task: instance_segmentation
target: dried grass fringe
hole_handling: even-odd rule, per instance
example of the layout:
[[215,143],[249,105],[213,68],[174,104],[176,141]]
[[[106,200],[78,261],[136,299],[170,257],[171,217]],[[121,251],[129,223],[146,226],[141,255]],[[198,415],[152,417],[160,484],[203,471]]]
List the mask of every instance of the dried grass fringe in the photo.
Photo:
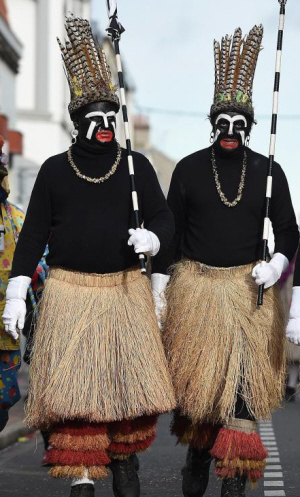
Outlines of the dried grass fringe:
[[86,468],[85,466],[80,466],[76,467],[70,466],[56,466],[49,471],[49,475],[54,478],[66,478],[70,479],[72,478],[81,479],[86,477],[92,480],[98,480],[106,478],[108,476],[108,472],[107,468],[103,466],[101,467],[90,467]]
[[54,433],[50,435],[50,445],[56,449],[78,451],[88,451],[86,450],[96,451],[106,449],[109,445],[110,442],[107,435],[85,436],[73,436],[68,434]]
[[258,289],[251,275],[253,264],[234,268],[214,268],[192,261],[185,260],[177,265],[167,292],[168,306],[164,330],[164,341],[179,407],[182,413],[190,417],[194,423],[226,423],[234,414],[238,388],[251,415],[256,419],[268,419],[273,410],[279,406],[282,397],[285,371],[285,338],[282,310],[276,286],[265,291],[264,304],[258,311],[256,307]]
[[193,424],[189,418],[185,416],[181,416],[179,412],[176,409],[171,425],[171,434],[177,436],[177,443],[184,445],[189,445],[194,448],[201,449],[211,449],[214,444],[221,426],[209,424]]
[[30,380],[26,424],[34,427],[47,426],[64,420],[81,419],[91,422],[109,422],[171,411],[175,404],[174,394],[155,314],[150,282],[135,268],[124,272],[107,275],[92,275],[74,272],[56,268],[51,270],[44,290],[31,361]]
[[156,427],[152,427],[145,430],[143,430],[137,431],[133,433],[124,435],[125,434],[117,434],[113,436],[113,442],[122,443],[133,444],[140,441],[143,441],[156,434]]

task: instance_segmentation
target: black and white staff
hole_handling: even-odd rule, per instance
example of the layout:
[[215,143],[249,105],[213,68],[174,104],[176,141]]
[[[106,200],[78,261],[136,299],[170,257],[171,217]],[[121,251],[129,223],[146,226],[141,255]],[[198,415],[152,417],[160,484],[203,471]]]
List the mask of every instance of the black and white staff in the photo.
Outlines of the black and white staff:
[[[134,166],[132,154],[132,149],[129,124],[124,81],[121,57],[120,52],[119,42],[121,35],[125,30],[118,20],[117,11],[117,5],[115,0],[107,0],[107,5],[109,20],[109,26],[107,29],[108,34],[111,38],[113,42],[115,50],[119,84],[123,118],[127,152],[128,156],[128,163],[132,195],[132,200],[135,218],[135,223],[136,229],[140,229],[140,221],[138,199],[135,183],[135,179]],[[141,273],[146,273],[145,258],[145,254],[139,254],[141,269]]]
[[[279,95],[280,84],[283,38],[285,19],[285,6],[288,0],[278,0],[280,4],[280,15],[276,57],[275,80],[274,88],[273,107],[270,144],[269,159],[269,164],[267,181],[265,214],[263,236],[263,261],[266,261],[268,256],[268,242],[270,227],[270,212],[272,193],[273,167],[275,156],[278,113]],[[263,304],[263,299],[264,285],[260,285],[257,305],[259,306]]]

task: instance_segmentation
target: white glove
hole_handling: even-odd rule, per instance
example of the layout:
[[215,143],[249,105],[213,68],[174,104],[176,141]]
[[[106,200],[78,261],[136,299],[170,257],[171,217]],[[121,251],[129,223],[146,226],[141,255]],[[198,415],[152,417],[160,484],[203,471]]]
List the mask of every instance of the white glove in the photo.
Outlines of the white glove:
[[13,339],[18,340],[18,330],[22,330],[24,327],[26,312],[26,297],[28,288],[31,282],[31,278],[24,276],[19,276],[9,280],[6,293],[6,303],[2,317],[5,330]]
[[158,273],[153,273],[151,276],[151,281],[152,289],[155,305],[155,311],[158,322],[160,328],[161,326],[161,322],[166,305],[165,290],[170,278],[170,276]]
[[261,285],[264,284],[266,289],[274,285],[280,278],[282,274],[289,266],[289,262],[287,258],[283,254],[277,253],[273,257],[269,263],[264,261],[254,267],[252,274],[253,279],[254,278],[257,285]]
[[296,286],[298,287],[293,287],[292,304],[290,310],[289,321],[286,330],[286,334],[287,338],[290,342],[300,346],[300,286]]
[[151,256],[155,256],[159,252],[160,246],[160,242],[157,236],[152,232],[145,229],[139,229],[135,230],[133,229],[129,229],[129,234],[131,235],[128,241],[128,245],[131,246],[133,245],[136,253],[143,253],[148,254]]

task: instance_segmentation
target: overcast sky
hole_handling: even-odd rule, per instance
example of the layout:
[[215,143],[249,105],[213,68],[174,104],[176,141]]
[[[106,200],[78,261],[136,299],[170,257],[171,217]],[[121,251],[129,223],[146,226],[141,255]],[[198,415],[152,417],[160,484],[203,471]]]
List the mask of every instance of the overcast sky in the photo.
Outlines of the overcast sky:
[[[136,87],[135,103],[136,110],[149,115],[151,119],[153,144],[177,161],[196,150],[209,145],[210,126],[205,117],[212,103],[214,76],[212,43],[214,38],[220,39],[225,33],[232,34],[235,28],[240,26],[245,33],[255,24],[263,24],[265,29],[264,48],[260,55],[254,86],[254,102],[258,123],[252,134],[250,147],[268,156],[276,47],[278,27],[279,5],[278,0],[210,0],[206,2],[198,0],[118,0],[119,19],[126,29],[122,39],[121,49],[127,67]],[[276,158],[285,171],[289,181],[296,212],[300,216],[300,168],[299,151],[300,131],[300,52],[300,0],[288,0],[285,33],[280,102],[280,114]],[[104,31],[107,25],[106,0],[92,0],[93,6],[92,16]]]

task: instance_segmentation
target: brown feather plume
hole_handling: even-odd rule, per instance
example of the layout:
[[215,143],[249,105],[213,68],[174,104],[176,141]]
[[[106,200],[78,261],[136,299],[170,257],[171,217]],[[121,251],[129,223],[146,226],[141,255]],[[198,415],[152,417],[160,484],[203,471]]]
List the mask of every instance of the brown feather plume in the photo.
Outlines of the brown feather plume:
[[215,88],[214,103],[211,109],[211,116],[223,110],[230,110],[243,112],[254,119],[254,114],[252,102],[252,97],[254,76],[263,37],[263,27],[261,25],[253,27],[247,36],[243,40],[241,28],[236,29],[232,38],[227,35],[222,38],[221,45],[214,39],[215,79]]
[[235,31],[232,44],[230,56],[228,75],[227,82],[227,86],[229,91],[236,89],[234,88],[238,66],[240,52],[242,41],[242,32],[240,28],[239,28],[235,30]]
[[75,112],[88,103],[103,101],[111,102],[119,108],[119,101],[116,93],[116,89],[113,84],[110,70],[106,60],[105,53],[94,38],[89,21],[71,16],[66,18],[65,26],[68,38],[64,46],[58,38],[58,41],[70,89],[71,97],[71,101],[69,105],[69,110],[71,114]]
[[214,48],[215,68],[215,98],[218,93],[220,93],[220,78],[221,58],[221,52],[220,43],[215,40],[214,41]]

